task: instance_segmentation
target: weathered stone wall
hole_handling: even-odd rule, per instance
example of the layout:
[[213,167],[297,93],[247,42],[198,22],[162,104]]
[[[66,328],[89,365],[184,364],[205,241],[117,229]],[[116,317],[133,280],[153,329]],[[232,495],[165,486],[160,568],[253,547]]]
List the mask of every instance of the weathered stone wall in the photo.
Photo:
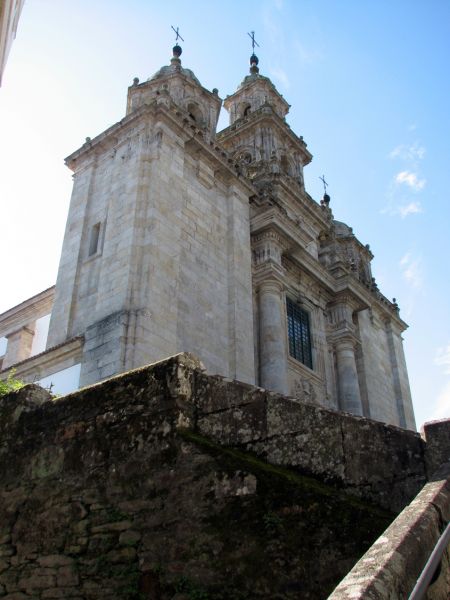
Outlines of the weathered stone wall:
[[334,411],[220,378],[207,376],[198,371],[194,373],[192,399],[195,404],[195,411],[190,403],[186,407],[188,421],[191,427],[223,444],[241,448],[255,453],[272,464],[288,466],[343,488],[354,494],[392,510],[399,511],[414,497],[426,481],[425,445],[419,434],[392,426]]
[[73,600],[118,599],[192,600],[325,598],[394,517],[381,506],[397,509],[407,503],[425,480],[424,444],[416,434],[311,406],[249,386],[204,375],[198,362],[188,355],[182,355],[120,376],[54,401],[44,391],[32,386],[0,399],[0,594],[6,600],[69,598]]

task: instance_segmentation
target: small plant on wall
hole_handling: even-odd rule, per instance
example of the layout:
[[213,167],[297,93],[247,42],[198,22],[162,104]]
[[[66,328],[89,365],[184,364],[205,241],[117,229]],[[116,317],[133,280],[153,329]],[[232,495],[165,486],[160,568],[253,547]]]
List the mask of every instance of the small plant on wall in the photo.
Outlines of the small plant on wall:
[[1,397],[13,391],[15,391],[23,387],[26,384],[22,381],[14,378],[15,372],[13,370],[9,372],[6,380],[0,380],[0,397]]

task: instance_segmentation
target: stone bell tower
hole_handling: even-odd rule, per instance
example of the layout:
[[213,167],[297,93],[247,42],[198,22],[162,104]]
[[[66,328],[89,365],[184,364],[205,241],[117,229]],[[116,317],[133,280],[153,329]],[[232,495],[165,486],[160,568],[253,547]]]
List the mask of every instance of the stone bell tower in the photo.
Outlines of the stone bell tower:
[[74,173],[74,184],[55,293],[55,302],[51,318],[48,347],[52,347],[76,336],[85,336],[80,385],[85,385],[181,351],[190,351],[200,357],[209,371],[249,382],[254,380],[251,263],[248,198],[253,192],[252,184],[238,177],[225,152],[215,144],[215,135],[221,102],[216,89],[211,92],[203,88],[193,72],[181,66],[181,47],[176,44],[171,62],[142,84],[137,78],[128,90],[127,113],[122,120],[86,143],[65,160]]
[[230,126],[220,133],[218,139],[231,155],[237,167],[255,186],[257,193],[252,199],[251,210],[251,232],[253,263],[254,304],[258,333],[256,340],[256,352],[260,386],[284,393],[290,393],[285,309],[286,271],[282,258],[301,241],[316,253],[316,241],[323,223],[320,208],[316,211],[318,218],[300,218],[300,214],[315,204],[304,192],[303,168],[313,159],[304,141],[291,130],[285,120],[290,106],[269,79],[259,73],[258,59],[254,53],[250,56],[250,74],[246,76],[235,93],[225,99],[224,105],[229,113]]
[[243,80],[235,93],[225,99],[224,104],[230,115],[230,125],[216,137],[229,153],[239,173],[254,185],[255,193],[250,199],[250,234],[251,238],[254,312],[256,382],[263,387],[336,409],[413,428],[414,420],[401,335],[407,325],[399,317],[398,306],[380,294],[371,273],[370,262],[374,255],[358,240],[349,226],[334,219],[328,193],[319,204],[305,191],[303,170],[313,159],[302,137],[295,134],[285,120],[290,106],[268,78],[260,74],[255,53],[250,56],[250,72]]

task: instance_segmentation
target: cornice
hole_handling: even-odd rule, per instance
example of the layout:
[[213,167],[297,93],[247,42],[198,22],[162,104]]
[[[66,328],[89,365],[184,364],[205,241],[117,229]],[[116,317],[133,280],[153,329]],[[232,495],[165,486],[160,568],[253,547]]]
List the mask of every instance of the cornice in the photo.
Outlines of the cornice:
[[13,369],[18,376],[24,376],[28,373],[33,373],[39,368],[49,367],[53,364],[61,363],[63,359],[69,358],[72,356],[82,358],[82,352],[84,345],[84,336],[78,336],[60,344],[19,362],[9,366],[0,372],[2,375]]
[[53,305],[55,286],[53,286],[28,299],[0,315],[0,337],[5,337],[29,324],[39,318],[49,313]]
[[364,304],[366,308],[371,307],[376,307],[382,314],[385,319],[391,320],[403,331],[408,328],[408,324],[400,318],[394,304],[389,301],[385,296],[378,291],[375,293],[367,286],[358,281],[351,275],[348,274],[336,280],[336,293],[339,294],[349,291]]
[[95,138],[91,140],[70,156],[66,158],[66,164],[71,168],[75,168],[74,161],[84,157],[90,153],[111,148],[118,143],[118,134],[133,126],[135,122],[145,118],[146,116],[151,115],[164,121],[169,127],[176,128],[177,132],[183,139],[187,150],[193,149],[202,151],[214,164],[216,169],[219,168],[234,180],[236,184],[244,188],[247,195],[252,196],[256,195],[257,191],[249,180],[236,172],[233,162],[221,145],[214,140],[209,140],[205,135],[205,131],[198,127],[186,116],[182,110],[172,103],[169,107],[165,103],[156,101],[149,104],[145,104]]

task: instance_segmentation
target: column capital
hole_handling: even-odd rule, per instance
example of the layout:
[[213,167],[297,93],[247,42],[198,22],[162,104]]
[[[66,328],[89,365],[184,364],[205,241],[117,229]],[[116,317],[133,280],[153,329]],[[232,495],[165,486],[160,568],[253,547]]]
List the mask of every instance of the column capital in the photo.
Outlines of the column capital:
[[328,308],[331,310],[334,308],[344,305],[348,307],[352,312],[360,310],[367,307],[361,304],[361,300],[349,289],[345,289],[337,293],[334,297],[328,304]]
[[258,290],[262,284],[269,281],[273,281],[277,282],[285,290],[285,271],[284,267],[275,263],[269,262],[271,263],[265,263],[261,265],[254,270],[254,276],[253,278],[255,286]]
[[360,344],[360,340],[356,335],[351,329],[342,329],[338,331],[335,331],[328,336],[328,341],[336,348],[352,347],[354,349],[356,345]]
[[263,280],[258,284],[257,289],[260,292],[275,292],[280,294],[284,291],[285,287],[282,281],[277,278],[272,278]]
[[289,246],[289,245],[283,236],[274,228],[269,228],[251,234],[251,243],[253,259],[253,263],[256,268],[270,264],[275,264],[281,267],[281,262],[282,256]]

